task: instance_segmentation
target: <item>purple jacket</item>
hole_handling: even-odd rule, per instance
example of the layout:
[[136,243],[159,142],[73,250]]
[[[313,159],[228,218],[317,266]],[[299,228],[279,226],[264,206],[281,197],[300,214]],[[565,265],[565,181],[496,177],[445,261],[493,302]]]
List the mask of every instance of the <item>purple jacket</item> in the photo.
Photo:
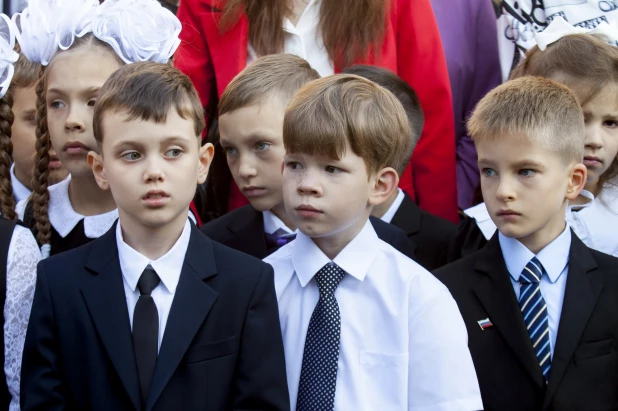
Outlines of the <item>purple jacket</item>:
[[491,0],[431,0],[441,36],[446,57],[452,90],[456,137],[458,206],[462,209],[467,209],[473,205],[474,194],[479,184],[480,175],[477,165],[477,156],[473,143],[466,133],[465,122],[480,99],[488,92],[501,83],[501,72],[499,59],[496,17]]

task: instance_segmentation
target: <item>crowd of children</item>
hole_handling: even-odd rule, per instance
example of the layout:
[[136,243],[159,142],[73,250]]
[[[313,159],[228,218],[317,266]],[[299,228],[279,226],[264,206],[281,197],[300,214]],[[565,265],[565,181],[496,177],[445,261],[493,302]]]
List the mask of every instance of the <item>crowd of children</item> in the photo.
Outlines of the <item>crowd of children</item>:
[[[181,29],[178,19],[155,0],[30,0],[29,7],[11,18],[0,14],[0,298],[3,308],[2,348],[5,378],[0,386],[0,408],[13,410],[416,410],[420,411],[491,410],[617,410],[618,404],[618,49],[600,35],[570,34],[531,49],[508,81],[483,97],[468,122],[468,131],[477,149],[483,203],[465,211],[459,226],[423,210],[398,186],[423,129],[424,115],[416,93],[407,83],[385,68],[357,65],[323,78],[304,59],[287,53],[259,57],[228,84],[218,104],[218,120],[206,122],[201,99],[189,78],[172,65]],[[231,179],[250,203],[231,212],[199,215],[199,199],[227,198]]]

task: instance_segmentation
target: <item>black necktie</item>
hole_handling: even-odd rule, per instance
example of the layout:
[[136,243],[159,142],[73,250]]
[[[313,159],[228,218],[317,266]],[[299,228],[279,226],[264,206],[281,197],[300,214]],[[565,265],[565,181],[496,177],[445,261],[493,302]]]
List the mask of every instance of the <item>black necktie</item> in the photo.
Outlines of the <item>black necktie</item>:
[[160,283],[160,279],[152,267],[148,265],[142,274],[138,282],[138,288],[140,292],[140,296],[135,307],[133,319],[133,341],[141,390],[142,400],[144,404],[146,403],[151,381],[158,355],[158,339],[159,321],[157,308],[151,294],[152,290]]
[[345,275],[345,271],[333,263],[327,263],[315,276],[320,295],[310,320],[305,343],[297,401],[296,411],[328,411],[334,409],[336,382],[340,344],[341,322],[339,307],[334,292]]

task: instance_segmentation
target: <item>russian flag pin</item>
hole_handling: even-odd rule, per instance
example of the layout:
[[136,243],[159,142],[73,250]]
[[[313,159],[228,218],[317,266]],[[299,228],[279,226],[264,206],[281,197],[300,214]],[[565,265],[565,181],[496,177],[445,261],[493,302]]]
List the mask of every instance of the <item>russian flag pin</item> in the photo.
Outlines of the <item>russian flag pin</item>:
[[484,330],[492,326],[494,326],[493,325],[489,319],[490,318],[485,318],[487,319],[484,319],[477,321],[481,329]]

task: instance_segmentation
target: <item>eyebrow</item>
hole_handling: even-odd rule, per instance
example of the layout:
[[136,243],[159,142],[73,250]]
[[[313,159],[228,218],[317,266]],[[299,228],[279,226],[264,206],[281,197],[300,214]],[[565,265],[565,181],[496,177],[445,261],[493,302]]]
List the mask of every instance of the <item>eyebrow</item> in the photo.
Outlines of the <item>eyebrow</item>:
[[[93,94],[97,93],[101,90],[101,86],[97,86],[93,87],[89,87],[79,91],[80,94]],[[48,95],[50,93],[61,94],[63,95],[67,93],[64,90],[56,88],[51,88],[47,90]]]

